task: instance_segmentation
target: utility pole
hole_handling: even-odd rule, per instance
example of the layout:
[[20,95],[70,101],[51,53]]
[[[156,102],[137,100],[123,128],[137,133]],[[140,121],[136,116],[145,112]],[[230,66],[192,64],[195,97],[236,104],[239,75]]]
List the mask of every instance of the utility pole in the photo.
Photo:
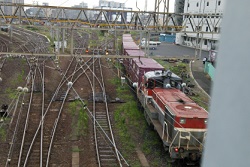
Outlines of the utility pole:
[[64,53],[65,48],[64,44],[65,40],[65,28],[63,28],[62,31],[63,32],[62,37],[62,43],[61,41],[62,47],[62,53]]
[[73,55],[73,46],[74,48],[73,39],[73,27],[71,30],[71,44],[70,51],[72,57]]
[[202,46],[203,42],[203,33],[201,33],[200,47],[199,54],[199,59],[201,59]]
[[197,32],[195,46],[195,62],[197,60],[198,56],[198,49],[199,37],[199,33]]
[[12,39],[13,33],[12,25],[10,23],[9,28],[9,34],[11,43],[12,43]]
[[59,28],[57,28],[57,53],[59,54],[60,53],[60,49],[59,45],[60,41],[59,36]]
[[[250,26],[250,22],[239,18],[246,18],[250,13],[249,8],[250,4],[250,0],[244,0],[242,1],[226,1],[224,8],[225,10],[225,14],[223,14],[223,20],[222,24],[223,30],[220,37],[219,55],[216,61],[216,73],[213,86],[211,104],[209,115],[208,129],[202,163],[202,167],[210,167],[214,166],[219,167],[233,167],[237,166],[246,167],[250,166],[250,162],[249,153],[250,147],[249,143],[250,139],[249,131],[250,127],[249,120],[250,117],[249,106],[250,79],[249,74],[250,68],[249,64],[250,60],[249,51],[249,42],[250,34],[248,28]],[[236,30],[240,33],[232,38],[232,34],[235,34]],[[237,11],[233,10],[237,5]],[[239,79],[239,73],[241,77]]]
[[150,36],[150,32],[146,31],[146,32],[145,47],[144,45],[145,49],[146,58],[147,57],[149,57],[149,46]]

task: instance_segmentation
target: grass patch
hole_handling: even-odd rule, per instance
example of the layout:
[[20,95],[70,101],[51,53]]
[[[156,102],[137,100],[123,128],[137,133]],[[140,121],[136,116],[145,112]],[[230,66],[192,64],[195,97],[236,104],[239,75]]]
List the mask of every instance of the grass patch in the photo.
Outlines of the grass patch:
[[30,26],[26,26],[26,29],[33,31],[37,31],[40,30],[36,27]]
[[24,75],[25,73],[24,69],[22,69],[21,72],[16,73],[15,76],[11,81],[11,85],[14,86],[19,84],[23,82]]
[[16,91],[10,88],[8,88],[5,90],[5,94],[7,94],[9,99],[13,99],[17,98],[16,93]]
[[86,136],[88,133],[88,115],[85,108],[83,106],[81,101],[77,100],[77,101],[72,102],[69,104],[69,108],[71,112],[72,117],[75,117],[76,119],[77,120],[72,123],[72,129],[76,129],[76,135],[79,136]]
[[[159,137],[156,132],[149,128],[147,124],[143,113],[140,109],[134,95],[132,94],[130,89],[128,85],[121,87],[120,78],[113,78],[110,82],[116,86],[116,91],[118,95],[121,99],[123,99],[127,102],[122,104],[115,110],[114,118],[115,120],[115,125],[117,130],[119,134],[119,140],[121,144],[123,149],[122,153],[125,158],[130,160],[129,164],[132,166],[141,166],[140,162],[135,151],[137,147],[142,150],[146,156],[150,156],[150,162],[149,162],[151,166],[161,166],[161,160],[162,156],[166,156],[162,147],[162,143]],[[131,158],[132,154],[135,157]]]
[[[146,156],[150,157],[150,162],[149,162],[151,166],[160,166],[161,157],[166,155],[162,147],[162,143],[159,137],[156,132],[149,128],[146,122],[142,111],[139,110],[137,103],[132,95],[126,95],[128,93],[124,93],[127,89],[117,89],[118,92],[125,95],[121,98],[126,98],[126,103],[118,107],[115,113],[115,118],[117,129],[119,129],[119,134],[122,145],[123,150],[126,150],[122,152],[125,157],[132,155],[136,147],[139,147],[143,151]],[[130,166],[136,166],[140,163],[137,157],[136,159],[138,160],[131,162]]]
[[[137,135],[140,135],[137,133],[143,132],[143,129],[145,129],[146,125],[145,121],[142,119],[143,115],[138,109],[138,105],[130,91],[128,86],[126,85],[122,88],[121,85],[120,78],[113,78],[113,79],[109,81],[117,87],[116,91],[119,97],[127,102],[122,104],[115,110],[114,117],[115,121],[115,125],[119,135],[119,139],[123,149],[122,153],[126,160],[127,159],[131,159],[131,155],[137,154],[135,152],[136,146],[137,144],[135,139]],[[140,166],[140,161],[136,157],[133,161],[132,161],[128,163],[132,166]],[[133,129],[132,131],[130,130]]]
[[87,135],[88,123],[88,116],[85,109],[83,108],[82,107],[79,111],[78,119],[77,124],[78,136],[85,136]]
[[6,139],[6,130],[2,128],[0,128],[0,139],[1,141],[5,141]]
[[81,150],[77,147],[78,148],[74,148],[76,147],[72,148],[72,152],[80,152]]

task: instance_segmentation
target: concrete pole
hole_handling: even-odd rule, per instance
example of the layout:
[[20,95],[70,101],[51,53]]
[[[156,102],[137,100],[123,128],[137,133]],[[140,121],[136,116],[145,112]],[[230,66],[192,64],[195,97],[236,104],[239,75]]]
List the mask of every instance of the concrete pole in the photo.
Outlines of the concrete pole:
[[73,29],[71,29],[71,43],[70,52],[73,57],[73,53],[74,55],[73,51],[74,44],[73,41]]
[[50,34],[53,41],[54,39],[54,31],[51,25],[50,30]]
[[[249,43],[250,35],[248,27],[250,27],[250,21],[243,19],[250,15],[250,9],[249,11],[250,0],[234,1],[233,0],[224,2],[224,9],[222,26],[223,28],[220,39],[220,43],[216,66],[216,73],[212,93],[212,97],[208,125],[208,132],[205,147],[205,152],[203,155],[203,160],[202,167],[250,167],[250,129],[249,119],[250,117],[249,107],[250,77],[249,73],[250,69]],[[232,34],[235,34],[235,29],[239,33],[232,38]]]
[[10,40],[12,44],[13,31],[12,25],[10,25],[10,33],[9,31],[10,39]]
[[196,37],[195,50],[195,62],[197,60],[198,56],[198,43],[199,37],[199,33],[197,33]]
[[145,49],[145,56],[148,57],[149,57],[149,43],[150,39],[149,36],[149,32],[146,32],[145,47],[144,45]]
[[59,45],[60,41],[59,36],[59,28],[57,28],[57,53],[59,54],[60,53],[60,49]]
[[203,32],[201,35],[200,46],[199,55],[199,59],[201,59],[202,46],[203,42]]
[[19,7],[19,23],[21,26],[21,7]]
[[65,28],[62,29],[63,34],[62,35],[62,53],[64,53],[65,47],[64,48],[65,35]]

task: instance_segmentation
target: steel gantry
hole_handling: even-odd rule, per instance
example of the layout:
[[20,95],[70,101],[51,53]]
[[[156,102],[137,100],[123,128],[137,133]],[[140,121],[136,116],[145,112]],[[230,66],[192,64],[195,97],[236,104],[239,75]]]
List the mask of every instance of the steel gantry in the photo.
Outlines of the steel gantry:
[[[49,6],[30,5],[24,4],[2,3],[0,5],[0,24],[3,25],[9,24],[10,25],[15,24],[19,25],[46,26],[52,26],[68,28],[83,28],[97,29],[108,30],[112,29],[124,31],[124,30],[137,31],[145,31],[172,32],[176,33],[179,32],[196,33],[197,29],[193,28],[194,29],[188,31],[186,30],[187,24],[191,24],[192,27],[196,27],[195,23],[191,20],[196,14],[174,13],[169,13],[169,0],[155,0],[155,11],[151,12],[147,11],[137,11],[125,9],[123,10],[115,10],[103,7],[97,8],[79,8],[71,7]],[[202,21],[198,24],[203,24],[203,22],[209,24],[210,30],[218,24],[210,19],[216,14],[198,14]],[[12,7],[13,11],[11,15],[9,12],[3,10],[4,7]],[[176,19],[181,17],[184,19],[183,24],[177,24]],[[33,9],[33,12],[28,12],[27,8],[28,9]],[[221,17],[221,15],[216,15],[216,17]],[[203,33],[209,33],[208,31]]]

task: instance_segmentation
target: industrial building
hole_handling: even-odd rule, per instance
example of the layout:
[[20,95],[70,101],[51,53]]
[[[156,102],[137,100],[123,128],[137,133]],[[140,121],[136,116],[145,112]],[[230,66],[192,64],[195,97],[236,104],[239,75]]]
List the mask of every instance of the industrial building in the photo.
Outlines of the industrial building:
[[[182,25],[184,25],[183,32],[176,34],[176,44],[182,45],[199,49],[206,50],[213,50],[217,49],[218,43],[219,37],[220,39],[221,23],[222,21],[221,16],[223,13],[223,7],[226,0],[177,0],[175,7],[176,12],[181,11],[184,2],[184,8],[183,12],[193,14],[192,16],[187,16],[183,17]],[[195,33],[187,33],[189,32],[197,32]],[[180,23],[180,20],[177,22]]]

